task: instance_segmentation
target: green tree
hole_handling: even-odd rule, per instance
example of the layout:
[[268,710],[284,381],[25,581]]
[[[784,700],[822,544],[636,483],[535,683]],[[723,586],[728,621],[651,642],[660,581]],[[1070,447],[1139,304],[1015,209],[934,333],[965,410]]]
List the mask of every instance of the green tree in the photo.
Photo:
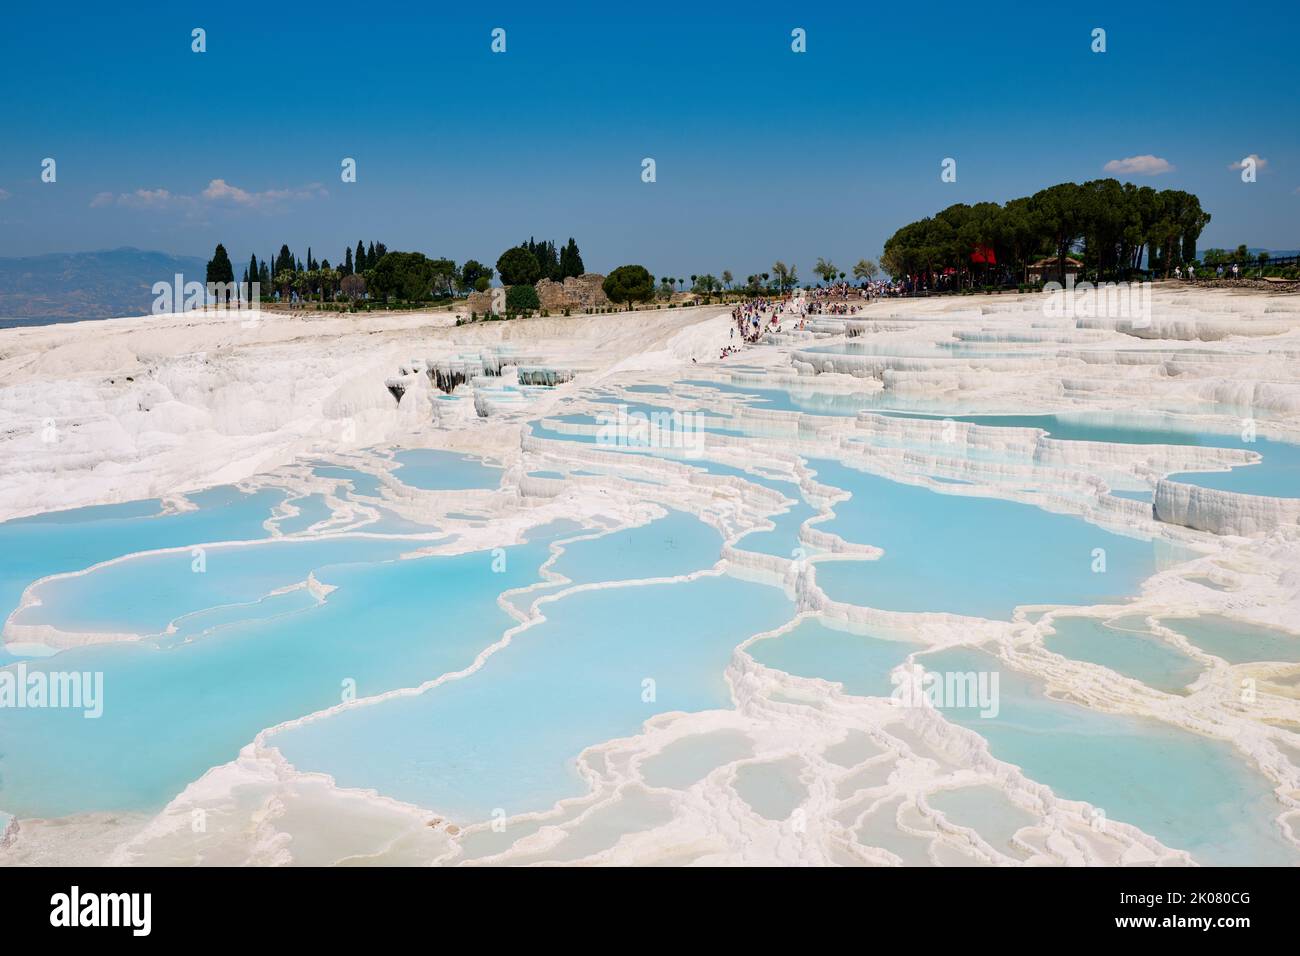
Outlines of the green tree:
[[470,259],[465,262],[461,268],[460,277],[460,284],[463,289],[477,289],[479,279],[485,280],[485,284],[489,283],[494,273],[492,269],[474,259]]
[[819,257],[813,271],[822,278],[825,283],[830,284],[833,282],[838,272],[838,267],[825,259]]
[[726,288],[730,289],[733,281],[733,274],[728,270],[724,270],[722,274],[722,280]]
[[497,272],[504,285],[534,284],[541,276],[541,268],[535,255],[525,246],[521,245],[505,251],[499,258],[496,264]]
[[425,302],[431,297],[437,277],[435,263],[419,252],[386,252],[366,277],[367,288],[382,301],[392,297],[405,302]]
[[313,285],[313,280],[311,275],[307,270],[303,269],[294,273],[293,284],[293,288],[297,293],[300,302],[305,302],[310,298]]
[[540,303],[535,286],[521,283],[510,286],[506,296],[506,304],[507,312],[517,314],[526,314],[540,310]]
[[340,287],[342,294],[353,301],[357,301],[365,297],[366,287],[365,281],[361,275],[353,273],[346,276],[341,280]]
[[863,258],[858,261],[852,269],[852,273],[855,278],[861,281],[868,281],[874,278],[878,271],[876,263],[869,259]]
[[215,290],[219,305],[224,294],[225,305],[229,307],[231,292],[231,287],[235,281],[233,266],[223,245],[219,243],[215,249],[213,258],[208,261],[206,268],[206,282],[210,288],[215,284],[226,286],[224,288]]
[[273,272],[278,275],[281,271],[293,272],[296,268],[294,259],[287,245],[282,245],[281,250],[275,258],[272,268]]
[[254,254],[250,256],[250,262],[243,281],[247,287],[247,294],[251,301],[253,293],[252,283],[259,283],[259,268],[256,255]]
[[448,258],[429,259],[432,275],[433,289],[437,296],[442,298],[451,297],[454,293],[459,274],[455,262]]
[[640,265],[632,264],[621,266],[613,270],[605,279],[602,287],[606,295],[614,302],[625,303],[630,311],[634,302],[651,300],[654,292],[654,280],[646,268]]
[[291,270],[285,269],[277,272],[274,277],[275,284],[280,293],[281,301],[287,303],[290,301],[290,296],[294,281],[294,274]]
[[577,277],[585,273],[585,267],[575,240],[571,236],[560,255],[561,278]]

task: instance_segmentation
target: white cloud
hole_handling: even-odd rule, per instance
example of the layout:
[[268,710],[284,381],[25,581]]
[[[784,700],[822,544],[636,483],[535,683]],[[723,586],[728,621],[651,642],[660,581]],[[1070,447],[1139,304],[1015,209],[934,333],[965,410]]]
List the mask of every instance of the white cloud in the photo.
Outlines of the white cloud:
[[219,178],[211,180],[198,195],[176,194],[164,188],[140,189],[127,193],[99,192],[90,202],[92,209],[108,206],[155,210],[178,209],[191,214],[207,208],[231,208],[269,210],[285,204],[326,197],[328,193],[320,183],[314,183],[291,189],[275,189],[258,192],[251,192]]
[[1227,168],[1231,170],[1239,170],[1244,168],[1247,160],[1253,160],[1258,171],[1262,171],[1269,165],[1268,160],[1253,153],[1240,160],[1229,164]]
[[160,188],[158,189],[138,189],[131,193],[122,195],[119,199],[119,203],[123,205],[138,208],[165,208],[174,202],[186,198],[174,196],[166,189]]
[[227,200],[239,205],[248,205],[254,203],[254,196],[247,191],[229,184],[223,179],[213,179],[202,192],[203,198],[214,202]]
[[202,198],[212,203],[227,203],[239,206],[254,208],[262,208],[288,202],[303,201],[324,197],[328,193],[320,183],[314,183],[294,189],[276,189],[257,192],[251,192],[228,183],[223,179],[213,179],[202,192]]
[[1175,167],[1165,159],[1149,154],[1108,161],[1104,167],[1104,171],[1124,175],[1159,175],[1173,171]]

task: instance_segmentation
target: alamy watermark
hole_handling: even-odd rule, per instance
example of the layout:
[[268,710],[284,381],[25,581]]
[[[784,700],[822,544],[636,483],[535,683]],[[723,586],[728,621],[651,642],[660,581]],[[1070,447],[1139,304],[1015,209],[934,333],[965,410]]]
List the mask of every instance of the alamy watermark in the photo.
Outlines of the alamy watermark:
[[85,719],[97,719],[103,714],[103,672],[55,671],[36,670],[29,672],[26,663],[20,662],[0,671],[0,709],[81,709]]
[[896,670],[890,675],[891,683],[896,685],[890,696],[895,706],[942,709],[976,709],[981,718],[995,718],[999,712],[999,672],[995,671],[927,671],[922,665],[913,664]]
[[200,282],[196,280],[186,281],[183,274],[177,272],[171,282],[161,280],[153,284],[151,292],[154,296],[151,311],[156,315],[222,307],[242,313],[242,326],[254,327],[259,323],[261,305],[260,282]]
[[129,928],[136,937],[150,936],[152,893],[144,892],[98,893],[81,891],[80,886],[72,885],[68,893],[56,893],[50,897],[51,910],[49,920],[51,926],[56,928],[99,927]]
[[1131,283],[1127,282],[1118,283],[1110,282],[1097,285],[1087,281],[1077,282],[1073,275],[1067,275],[1064,285],[1055,281],[1045,283],[1043,290],[1047,297],[1043,305],[1043,312],[1046,317],[1062,319],[1094,318],[1128,319],[1138,328],[1149,326],[1152,316],[1152,286],[1150,282]]
[[601,447],[661,449],[683,452],[690,456],[703,453],[705,433],[701,413],[678,410],[646,413],[638,411],[629,411],[627,405],[619,405],[612,411],[600,411],[596,416],[599,427],[595,443]]

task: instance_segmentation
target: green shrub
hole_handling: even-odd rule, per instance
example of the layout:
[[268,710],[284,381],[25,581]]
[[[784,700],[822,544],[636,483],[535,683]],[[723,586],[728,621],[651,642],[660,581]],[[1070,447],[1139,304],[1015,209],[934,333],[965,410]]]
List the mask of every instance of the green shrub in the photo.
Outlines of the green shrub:
[[519,313],[533,311],[540,308],[540,302],[536,290],[532,285],[524,284],[517,284],[510,287],[507,293],[506,300],[507,310]]

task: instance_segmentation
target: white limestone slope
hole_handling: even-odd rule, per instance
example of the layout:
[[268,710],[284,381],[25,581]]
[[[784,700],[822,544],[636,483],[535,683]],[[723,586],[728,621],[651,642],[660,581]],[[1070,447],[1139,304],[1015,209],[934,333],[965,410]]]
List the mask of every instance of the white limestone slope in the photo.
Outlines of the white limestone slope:
[[449,357],[486,347],[507,355],[545,343],[553,362],[572,358],[586,370],[604,369],[631,354],[662,352],[664,357],[709,353],[709,335],[693,329],[701,319],[718,315],[716,307],[449,326],[450,314],[337,315],[321,318],[265,312],[197,312],[0,330],[0,520],[33,513],[171,494],[249,478],[309,452],[363,448],[427,429],[434,414],[427,388],[397,403],[384,384],[404,367],[430,356]]

